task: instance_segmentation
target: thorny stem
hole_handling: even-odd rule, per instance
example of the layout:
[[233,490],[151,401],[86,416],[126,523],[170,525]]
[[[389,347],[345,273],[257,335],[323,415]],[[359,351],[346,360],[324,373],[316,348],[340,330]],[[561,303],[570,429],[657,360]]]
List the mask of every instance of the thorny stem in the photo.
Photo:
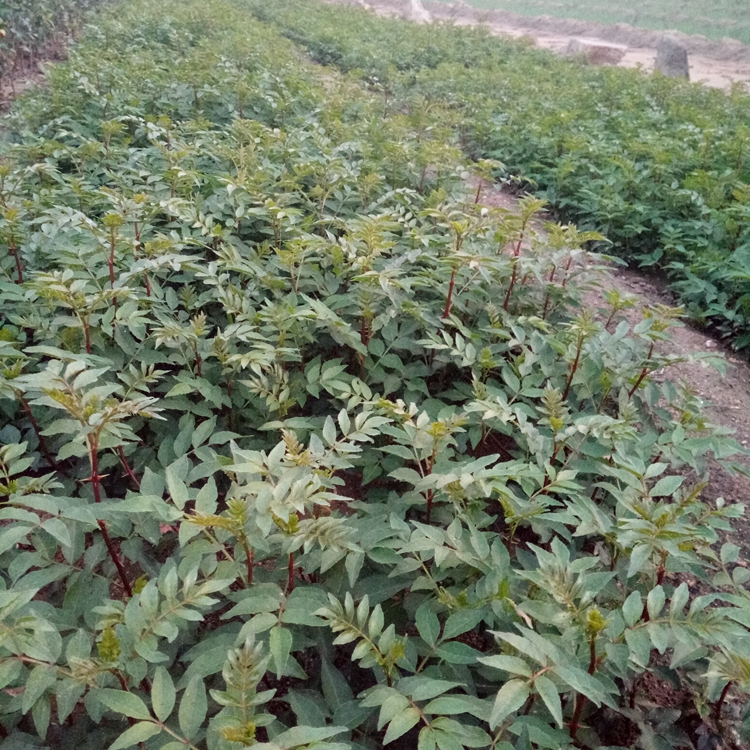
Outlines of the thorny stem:
[[482,190],[482,182],[480,178],[478,185],[474,203],[475,205],[479,203],[480,198]]
[[[628,393],[628,397],[631,398],[639,387],[646,376],[648,372],[648,367],[644,366],[641,371],[640,375],[632,388]],[[654,350],[655,343],[652,341],[646,359],[650,360]]]
[[52,469],[56,469],[57,465],[50,452],[45,438],[42,434],[28,402],[26,398],[21,397],[20,402],[29,420],[38,440],[40,449],[49,465]]
[[294,589],[295,584],[294,579],[294,564],[295,558],[293,552],[289,553],[288,568],[287,595],[291,593]]
[[442,315],[442,319],[447,319],[450,314],[452,303],[453,292],[454,290],[456,273],[457,269],[454,267],[452,272],[445,306],[444,311]]
[[[125,592],[128,597],[133,597],[133,592],[129,580],[121,559],[109,536],[106,524],[103,520],[98,520],[98,525],[109,554],[117,570]],[[98,505],[101,501],[100,478],[98,470],[98,440],[93,439],[90,444],[91,481],[95,501]]]
[[126,456],[125,456],[123,447],[119,445],[118,450],[118,454],[124,469],[126,473],[138,489],[140,489],[140,482],[133,471],[132,467],[130,466]]
[[567,284],[569,278],[568,274],[573,262],[573,258],[572,254],[569,258],[564,270],[565,270],[565,275],[562,283],[562,287],[565,288]]
[[242,545],[246,555],[247,577],[247,584],[252,586],[253,580],[254,558],[254,549],[250,549],[246,538],[242,536]]
[[89,318],[78,315],[80,321],[84,331],[85,342],[85,346],[87,354],[91,354],[91,348],[90,325]]
[[[115,259],[116,236],[114,228],[110,233],[110,252],[108,258],[109,276],[111,289],[114,289],[115,279],[114,263]],[[115,300],[115,306],[116,304],[116,298]]]
[[22,264],[21,266],[20,257],[18,253],[18,249],[15,243],[14,236],[11,234],[9,241],[9,252],[15,262],[17,274],[17,283],[20,284],[24,283]]
[[518,260],[525,232],[522,231],[513,253],[512,270],[512,274],[508,289],[503,306],[505,311],[508,310],[510,299],[517,280],[517,272]]
[[[584,707],[587,700],[586,696],[579,692],[576,696],[574,711],[573,715],[569,724],[569,731],[572,741],[575,742],[578,731],[580,727],[580,718]],[[592,635],[590,639],[590,660],[588,672],[592,677],[596,670],[597,665],[596,648],[596,636]]]
[[[542,319],[546,319],[549,304],[551,296],[551,290],[548,289],[545,299],[544,306],[542,314]],[[549,277],[548,283],[554,283],[555,274],[557,269],[556,265],[553,264],[552,270]]]
[[563,401],[567,400],[568,394],[569,394],[573,379],[579,366],[584,338],[581,334],[578,337],[577,349],[575,358],[570,370],[564,392],[562,396]]
[[723,704],[729,691],[733,684],[730,680],[724,687],[721,693],[719,698],[715,704],[713,709],[715,718],[717,722],[721,722]]
[[430,489],[427,494],[427,500],[426,523],[429,525],[431,521],[431,515],[433,506],[434,496],[434,490]]
[[198,377],[202,377],[202,360],[198,351],[197,343],[193,343],[193,349],[195,360],[196,372]]
[[613,304],[612,310],[604,326],[605,330],[609,333],[609,327],[618,311],[619,311],[617,306]]

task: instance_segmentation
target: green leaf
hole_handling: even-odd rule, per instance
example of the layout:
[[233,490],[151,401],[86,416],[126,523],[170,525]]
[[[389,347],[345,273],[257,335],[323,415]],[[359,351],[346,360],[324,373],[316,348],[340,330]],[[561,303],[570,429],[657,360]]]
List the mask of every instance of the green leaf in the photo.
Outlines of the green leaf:
[[602,702],[609,704],[610,702],[607,694],[599,680],[585,671],[576,667],[558,665],[553,668],[554,673],[575,691],[584,695],[597,706],[600,706]]
[[136,724],[125,731],[119,737],[109,748],[109,750],[122,750],[146,741],[160,733],[163,730],[157,725],[150,722],[143,721]]
[[171,677],[165,668],[160,666],[156,668],[152,683],[151,698],[154,713],[160,721],[165,722],[169,717],[174,707],[176,698],[176,691]]
[[338,669],[324,656],[321,660],[321,683],[323,694],[328,705],[332,710],[336,710],[341,706],[352,701],[354,697],[350,686]]
[[32,529],[31,527],[19,525],[15,525],[0,531],[0,554],[1,554],[9,550],[24,539]]
[[62,725],[72,712],[80,699],[83,696],[86,689],[86,685],[74,679],[66,679],[57,682],[55,688],[55,692],[58,721]]
[[672,596],[670,604],[670,616],[674,617],[680,614],[684,607],[687,603],[689,598],[689,589],[686,583],[682,582],[675,590]]
[[481,652],[463,643],[455,641],[448,641],[441,644],[435,651],[436,656],[452,664],[464,664],[468,665],[475,664],[481,656]]
[[334,422],[331,416],[327,416],[325,421],[322,433],[322,436],[325,442],[330,446],[334,445],[336,441],[336,430]]
[[486,613],[484,609],[464,609],[454,613],[446,620],[441,637],[442,640],[448,640],[471,630],[483,620]]
[[410,707],[398,714],[389,724],[385,735],[383,739],[383,744],[386,745],[400,737],[407,732],[420,721],[420,713],[418,709],[414,707]]
[[721,547],[720,556],[721,562],[725,565],[733,563],[737,560],[741,548],[732,543],[726,543]]
[[650,497],[655,497],[670,496],[674,494],[684,482],[684,476],[678,476],[666,476],[659,480],[650,492]]
[[197,674],[190,681],[181,699],[178,714],[179,727],[186,738],[191,739],[195,737],[204,721],[207,713],[207,697],[203,679]]
[[649,592],[647,599],[647,609],[649,616],[652,620],[658,618],[666,602],[666,596],[662,586],[660,585]]
[[429,700],[448,691],[457,687],[465,687],[465,684],[451,681],[443,680],[420,676],[415,676],[402,679],[397,685],[397,689],[402,693],[409,696],[416,701]]
[[544,702],[558,726],[562,729],[563,723],[563,719],[561,701],[558,691],[553,682],[542,674],[534,680],[534,688]]
[[484,720],[487,716],[489,707],[487,701],[468,695],[444,695],[431,701],[424,707],[423,711],[428,714],[439,715],[450,715],[455,714],[468,713],[480,719]]
[[427,600],[417,609],[416,616],[416,626],[420,636],[431,647],[435,645],[440,634],[440,623],[438,618],[433,609],[434,604],[432,600]]
[[511,714],[521,708],[530,695],[530,690],[528,685],[524,680],[514,679],[505,683],[497,694],[489,719],[490,728],[494,730],[498,726]]
[[329,726],[331,727],[320,727],[298,726],[281,733],[273,738],[273,743],[278,746],[284,748],[292,748],[313,743],[317,743],[344,732],[347,731],[345,727]]
[[67,527],[63,521],[58,518],[48,518],[42,525],[42,529],[43,529],[50,534],[62,545],[68,547],[72,544],[70,535]]
[[622,611],[625,622],[630,627],[634,626],[641,618],[643,610],[643,604],[641,594],[636,590],[631,593],[626,600],[623,606]]
[[115,712],[131,718],[148,721],[152,718],[146,705],[141,698],[132,693],[122,690],[104,688],[95,691],[96,698],[108,708]]
[[165,473],[168,491],[175,505],[179,510],[183,510],[189,498],[189,492],[186,484],[176,473],[175,464],[168,466]]
[[36,701],[31,709],[31,713],[35,728],[39,736],[42,740],[46,738],[51,716],[51,707],[49,695],[45,694]]
[[488,666],[511,673],[520,675],[526,677],[532,677],[532,672],[531,667],[523,660],[519,657],[507,655],[494,655],[487,657],[482,657],[477,660]]
[[57,670],[54,666],[38,665],[33,668],[30,673],[26,683],[21,702],[21,709],[23,713],[27,713],[44,693],[49,688],[54,685],[57,679]]
[[647,564],[651,556],[652,551],[650,546],[645,544],[640,544],[635,546],[631,553],[630,564],[628,570],[627,577],[630,578],[639,573]]
[[280,626],[272,628],[269,634],[269,649],[273,659],[276,673],[278,677],[282,676],[289,657],[292,645],[292,635],[290,631]]
[[216,427],[216,418],[213,417],[204,421],[196,427],[192,434],[192,446],[196,449],[200,447],[213,433]]

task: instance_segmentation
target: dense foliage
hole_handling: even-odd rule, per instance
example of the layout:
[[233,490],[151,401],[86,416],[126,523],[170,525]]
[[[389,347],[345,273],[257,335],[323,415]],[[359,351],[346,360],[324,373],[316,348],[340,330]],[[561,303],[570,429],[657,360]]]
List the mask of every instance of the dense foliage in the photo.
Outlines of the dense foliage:
[[738,92],[731,94],[623,69],[588,67],[471,29],[446,26],[419,27],[365,13],[301,2],[267,3],[254,0],[252,7],[261,18],[274,21],[291,38],[306,45],[318,60],[350,70],[360,69],[388,90],[402,87],[451,107],[466,147],[476,156],[492,156],[535,183],[563,218],[604,233],[622,257],[666,270],[678,297],[696,320],[712,324],[739,348],[750,347],[750,241],[748,215],[750,188],[750,98]]
[[12,70],[30,70],[40,59],[57,55],[75,32],[87,11],[101,4],[103,0],[0,0],[0,84],[4,83],[3,77]]
[[[578,19],[607,24],[627,23],[640,28],[659,30],[671,30],[676,29],[688,34],[701,35],[718,40],[728,37],[750,43],[750,8],[741,0],[716,0],[709,5],[703,0],[633,0],[626,4],[613,0],[594,0],[584,3],[577,0],[468,0],[468,4],[481,9],[494,9],[510,11],[527,16],[547,15],[565,19]],[[437,0],[444,3],[452,0]]]
[[[601,274],[601,258],[587,249],[600,236],[557,224],[538,234],[539,199],[524,198],[519,215],[482,205],[482,185],[466,188],[467,171],[488,172],[495,164],[466,165],[452,134],[450,108],[393,90],[371,91],[353,77],[314,67],[292,43],[250,17],[240,0],[131,0],[100,16],[66,64],[52,69],[48,88],[25,99],[6,122],[9,140],[0,169],[0,496],[0,730],[5,748],[147,748],[360,750],[388,745],[426,750],[599,747],[670,748],[743,741],[750,668],[750,573],[720,534],[743,509],[702,498],[706,460],[726,463],[738,446],[704,421],[695,395],[663,378],[674,357],[660,353],[678,312],[667,308],[646,309],[634,325],[621,317],[629,302],[613,291],[600,313],[582,312],[581,296]],[[669,709],[654,708],[648,684],[668,680],[682,691]]]

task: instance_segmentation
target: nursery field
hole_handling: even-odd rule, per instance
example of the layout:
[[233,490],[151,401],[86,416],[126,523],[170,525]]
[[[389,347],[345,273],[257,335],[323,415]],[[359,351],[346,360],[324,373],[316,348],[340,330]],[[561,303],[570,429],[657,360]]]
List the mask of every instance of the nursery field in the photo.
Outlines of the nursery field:
[[[682,312],[657,304],[638,311],[614,289],[600,310],[584,310],[581,297],[602,277],[610,250],[669,268],[678,285],[697,278],[723,303],[706,317],[747,345],[739,279],[730,275],[743,268],[748,100],[619,71],[593,71],[469,29],[423,29],[311,3],[244,0],[126,0],[91,16],[67,62],[51,67],[46,86],[20,98],[3,122],[0,167],[0,742],[4,749],[368,750],[642,748],[744,747],[750,738],[750,572],[739,547],[724,540],[744,506],[704,500],[708,463],[729,469],[742,446],[707,421],[693,392],[669,380],[669,366],[686,358],[662,352]],[[558,210],[584,219],[581,225],[546,223],[544,199],[527,194],[512,212],[488,202],[489,180],[520,174]],[[700,310],[710,292],[681,291]],[[707,272],[712,252],[724,276]]]
[[672,289],[695,322],[708,325],[740,349],[750,346],[750,249],[747,220],[749,187],[750,98],[737,90],[734,95],[616,68],[584,67],[541,50],[528,49],[477,31],[447,27],[411,27],[399,21],[302,3],[266,4],[253,3],[257,17],[277,23],[284,34],[307,47],[317,60],[373,78],[387,91],[404,90],[450,109],[464,150],[476,158],[493,158],[505,163],[505,174],[525,177],[537,195],[546,199],[560,218],[603,232],[610,244],[602,246],[632,263],[658,269],[671,280]]
[[[607,24],[626,23],[636,27],[654,30],[678,30],[688,34],[702,35],[712,39],[733,38],[750,44],[750,7],[741,0],[721,0],[708,4],[703,0],[633,0],[626,4],[612,0],[595,0],[589,3],[578,0],[468,0],[468,4],[480,9],[505,10],[528,16],[547,15],[560,18],[577,19]],[[444,3],[451,0],[437,0]]]

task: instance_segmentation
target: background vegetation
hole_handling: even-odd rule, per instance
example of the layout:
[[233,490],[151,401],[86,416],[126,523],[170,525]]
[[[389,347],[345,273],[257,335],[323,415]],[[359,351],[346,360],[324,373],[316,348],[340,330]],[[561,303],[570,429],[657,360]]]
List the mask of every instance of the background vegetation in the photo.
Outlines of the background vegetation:
[[583,2],[577,0],[467,0],[468,4],[481,9],[501,9],[528,16],[548,15],[560,18],[577,19],[607,24],[627,23],[637,27],[656,30],[678,30],[688,34],[698,34],[713,39],[730,37],[750,44],[750,10],[746,3],[736,0],[719,0],[709,5],[702,0],[634,0],[626,5],[612,0],[597,0],[593,2]]
[[[542,66],[548,58],[468,32],[440,31],[436,48],[408,27],[382,26],[305,3],[310,52],[365,62],[386,29],[402,74],[387,60],[377,72],[324,70],[279,32],[302,34],[285,15],[267,15],[278,27],[254,19],[271,7],[242,0],[131,0],[97,16],[67,62],[52,69],[47,87],[24,98],[6,121],[0,176],[0,698],[2,748],[213,750],[372,750],[384,746],[433,750],[604,747],[672,748],[746,744],[750,662],[750,572],[723,533],[744,508],[703,498],[708,460],[729,468],[739,445],[704,420],[695,395],[664,377],[677,358],[660,352],[680,311],[656,306],[623,320],[629,301],[611,292],[600,310],[583,312],[581,297],[602,272],[601,235],[554,223],[537,233],[543,201],[526,196],[517,214],[483,205],[483,187],[467,179],[501,171],[497,161],[468,161],[461,150],[502,124],[477,88],[457,89],[417,61],[448,55],[448,73],[491,48],[496,59]],[[652,681],[680,688],[667,707],[653,705]]]
[[12,92],[13,86],[12,71],[25,73],[35,71],[38,62],[43,59],[53,59],[62,53],[87,11],[101,4],[103,0],[0,0],[0,84],[7,83]]
[[604,233],[614,251],[632,263],[662,268],[672,281],[672,287],[695,321],[710,324],[739,348],[750,346],[750,299],[747,282],[750,271],[747,212],[749,190],[750,98],[739,90],[728,96],[719,91],[618,68],[585,67],[541,50],[528,49],[474,30],[446,26],[416,27],[363,12],[344,14],[340,9],[299,2],[288,4],[251,4],[258,16],[275,22],[291,38],[305,45],[319,61],[358,71],[388,91],[404,90],[450,107],[464,149],[476,158],[489,156],[505,163],[508,173],[527,177],[537,195],[546,198],[560,217]]

